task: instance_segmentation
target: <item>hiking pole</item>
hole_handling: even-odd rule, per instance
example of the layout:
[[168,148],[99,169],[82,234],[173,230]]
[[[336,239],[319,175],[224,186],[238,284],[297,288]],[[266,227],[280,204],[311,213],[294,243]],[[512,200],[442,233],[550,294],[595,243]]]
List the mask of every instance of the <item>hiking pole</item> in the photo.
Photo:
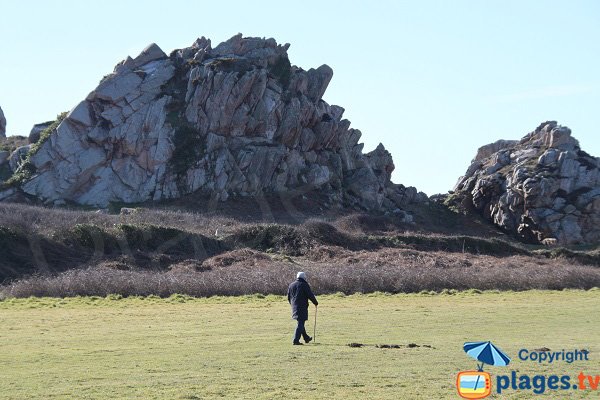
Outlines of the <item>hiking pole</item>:
[[315,345],[316,343],[316,332],[317,316],[318,306],[315,306],[315,317],[314,321],[313,338]]

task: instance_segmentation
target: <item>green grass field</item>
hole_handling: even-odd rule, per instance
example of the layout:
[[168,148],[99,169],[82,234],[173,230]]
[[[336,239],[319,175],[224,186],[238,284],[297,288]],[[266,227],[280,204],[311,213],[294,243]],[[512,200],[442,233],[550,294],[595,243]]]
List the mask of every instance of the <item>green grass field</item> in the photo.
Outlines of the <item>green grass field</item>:
[[[569,374],[575,380],[580,371],[600,376],[600,290],[550,292],[499,292],[444,294],[322,296],[318,314],[317,343],[304,346],[290,346],[293,325],[285,299],[277,296],[195,299],[179,296],[168,298],[127,298],[16,299],[0,301],[0,398],[7,399],[211,399],[216,398],[249,399],[457,399],[454,380],[458,371],[475,368],[475,362],[462,351],[463,341],[491,340],[514,358],[510,366],[486,368],[493,376],[517,370],[519,374]],[[542,365],[518,360],[517,353],[520,348],[534,349],[546,346],[553,350],[589,348],[591,361]],[[598,398],[599,391],[548,391],[542,398]],[[530,399],[538,397],[527,391],[508,390],[492,398]],[[393,349],[377,349],[374,344],[402,344],[414,343],[422,347]],[[351,341],[369,345],[361,348],[347,347]],[[310,328],[311,333],[314,311],[311,307]]]

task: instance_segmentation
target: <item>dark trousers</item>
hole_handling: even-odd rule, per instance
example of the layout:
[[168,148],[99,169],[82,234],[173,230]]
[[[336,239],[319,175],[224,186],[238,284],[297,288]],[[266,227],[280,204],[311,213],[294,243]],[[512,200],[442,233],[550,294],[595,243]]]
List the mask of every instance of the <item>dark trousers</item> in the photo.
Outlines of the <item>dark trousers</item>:
[[301,335],[305,341],[309,338],[308,334],[306,333],[305,326],[305,321],[303,320],[298,319],[297,322],[297,326],[295,332],[294,339],[294,343],[295,343],[299,342]]

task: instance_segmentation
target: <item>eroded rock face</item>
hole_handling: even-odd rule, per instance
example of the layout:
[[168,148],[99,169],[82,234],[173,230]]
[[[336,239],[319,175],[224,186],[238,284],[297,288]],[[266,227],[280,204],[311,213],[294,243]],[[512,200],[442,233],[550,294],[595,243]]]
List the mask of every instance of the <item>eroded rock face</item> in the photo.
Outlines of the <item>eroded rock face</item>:
[[5,138],[6,136],[6,119],[2,110],[2,108],[0,108],[0,136],[1,138]]
[[105,207],[110,201],[135,202],[173,198],[198,191],[210,193],[223,201],[231,195],[254,196],[266,192],[318,189],[326,191],[334,202],[374,209],[389,206],[400,207],[410,202],[427,199],[413,189],[391,183],[390,177],[394,167],[391,156],[382,145],[368,154],[362,154],[361,132],[351,128],[342,107],[328,104],[321,99],[334,73],[327,65],[306,71],[290,64],[287,53],[288,45],[278,45],[274,39],[244,38],[239,34],[213,48],[209,39],[199,38],[191,47],[174,51],[169,57],[154,43],[137,57],[124,60],[81,103],[77,105],[30,159],[37,172],[21,187],[25,192],[49,202],[64,200]]
[[460,178],[455,188],[455,194],[464,198],[472,207],[499,227],[515,234],[527,242],[539,243],[546,239],[556,239],[559,244],[593,243],[600,241],[600,159],[591,156],[580,149],[578,141],[572,137],[570,129],[559,125],[554,120],[543,123],[535,130],[519,141],[501,141],[481,148],[464,176]]

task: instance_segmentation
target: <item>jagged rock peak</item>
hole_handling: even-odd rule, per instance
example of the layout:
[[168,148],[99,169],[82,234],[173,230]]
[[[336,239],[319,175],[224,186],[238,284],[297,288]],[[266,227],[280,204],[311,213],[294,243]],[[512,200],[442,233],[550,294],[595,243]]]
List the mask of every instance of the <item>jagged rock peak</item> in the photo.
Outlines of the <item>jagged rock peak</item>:
[[344,108],[326,103],[322,97],[333,75],[332,69],[326,65],[306,71],[290,63],[287,52],[289,44],[280,45],[273,39],[245,37],[239,34],[213,48],[209,39],[200,37],[190,47],[173,51],[168,56],[154,43],[135,58],[128,57],[117,65],[83,101],[73,108],[45,142],[36,144],[34,154],[29,154],[27,170],[32,171],[21,187],[23,191],[47,202],[73,201],[77,203],[104,206],[111,202],[140,202],[173,198],[200,191],[224,200],[231,196],[256,196],[268,192],[319,190],[327,194],[331,204],[375,209],[400,207],[414,201],[425,201],[426,196],[415,189],[393,184],[390,179],[394,167],[391,156],[382,145],[368,154],[363,154],[359,130],[350,128],[350,121],[343,119]]
[[509,148],[517,144],[519,142],[515,140],[505,140],[501,139],[497,141],[483,146],[478,149],[475,158],[471,161],[473,162],[482,160],[503,149]]
[[539,243],[545,240],[566,244],[593,243],[600,241],[600,159],[591,156],[580,149],[579,142],[572,136],[569,128],[558,125],[556,121],[546,121],[519,141],[501,141],[482,147],[465,174],[459,180],[454,189],[453,201],[460,200],[464,206],[475,210],[501,228],[516,235],[527,242]]

